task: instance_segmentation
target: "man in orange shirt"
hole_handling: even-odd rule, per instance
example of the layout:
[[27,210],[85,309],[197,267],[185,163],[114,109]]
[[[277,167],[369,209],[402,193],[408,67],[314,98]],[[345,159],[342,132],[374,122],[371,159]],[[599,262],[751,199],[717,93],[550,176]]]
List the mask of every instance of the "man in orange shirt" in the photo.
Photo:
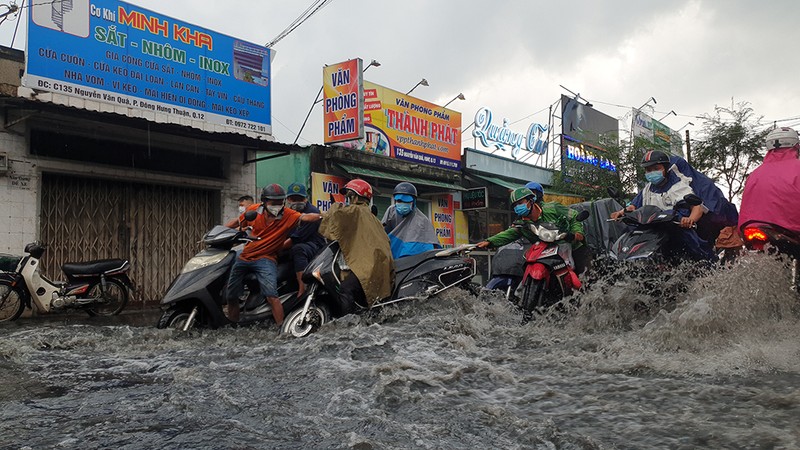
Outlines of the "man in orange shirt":
[[[258,240],[247,243],[231,270],[226,291],[229,320],[235,323],[239,321],[240,312],[239,299],[243,293],[243,280],[247,273],[255,273],[259,281],[261,292],[267,299],[271,307],[274,320],[279,327],[284,321],[283,307],[278,297],[277,286],[277,254],[282,248],[284,242],[300,222],[313,222],[321,219],[320,214],[303,214],[285,207],[286,192],[281,185],[271,184],[264,187],[261,194],[261,204],[252,204],[238,219],[242,227],[252,226],[251,234]],[[258,214],[254,220],[248,221],[244,218],[245,212],[255,210]]]

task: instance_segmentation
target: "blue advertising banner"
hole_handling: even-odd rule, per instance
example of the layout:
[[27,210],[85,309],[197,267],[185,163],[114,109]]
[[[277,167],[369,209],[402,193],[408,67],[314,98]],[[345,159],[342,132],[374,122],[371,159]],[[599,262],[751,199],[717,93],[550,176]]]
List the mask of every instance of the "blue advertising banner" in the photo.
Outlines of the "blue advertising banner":
[[[227,128],[269,135],[271,131],[271,60],[274,50],[211,31],[118,0],[62,0],[53,2],[34,2],[28,20],[27,61],[23,85],[32,88],[165,115],[170,122],[191,124],[197,126],[207,123],[219,125]],[[142,117],[142,113],[130,111],[137,117]]]

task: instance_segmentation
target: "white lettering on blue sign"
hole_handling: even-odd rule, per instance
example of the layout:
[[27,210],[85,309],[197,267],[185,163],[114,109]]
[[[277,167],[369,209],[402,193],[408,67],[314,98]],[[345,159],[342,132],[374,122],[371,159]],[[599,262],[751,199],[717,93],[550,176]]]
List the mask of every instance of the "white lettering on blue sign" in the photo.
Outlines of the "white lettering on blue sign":
[[507,146],[511,146],[511,157],[518,160],[520,150],[524,150],[538,154],[544,154],[547,149],[547,144],[545,139],[547,127],[539,124],[533,123],[529,128],[527,134],[517,133],[508,128],[508,119],[503,119],[503,125],[499,126],[492,123],[492,111],[484,107],[477,112],[475,118],[475,128],[472,133],[473,137],[479,138],[484,146],[488,147],[494,145],[498,150],[503,149]]

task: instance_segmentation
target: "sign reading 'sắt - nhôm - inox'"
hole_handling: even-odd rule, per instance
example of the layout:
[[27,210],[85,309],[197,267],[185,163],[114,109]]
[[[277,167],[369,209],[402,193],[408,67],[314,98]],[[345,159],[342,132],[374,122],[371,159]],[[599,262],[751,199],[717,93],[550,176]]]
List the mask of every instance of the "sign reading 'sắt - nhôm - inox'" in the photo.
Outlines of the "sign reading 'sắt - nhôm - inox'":
[[119,106],[114,111],[127,111],[130,116],[145,117],[140,111],[149,111],[166,121],[200,127],[208,123],[233,131],[237,130],[271,135],[271,62],[274,50],[186,23],[119,0],[72,0],[65,1],[31,2],[29,17],[25,75],[22,82],[26,87]]

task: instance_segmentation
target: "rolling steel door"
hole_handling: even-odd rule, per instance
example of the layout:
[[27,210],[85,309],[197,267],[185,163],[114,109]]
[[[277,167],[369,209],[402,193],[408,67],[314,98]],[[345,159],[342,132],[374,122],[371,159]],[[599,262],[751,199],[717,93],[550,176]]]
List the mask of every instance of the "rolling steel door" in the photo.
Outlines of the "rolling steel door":
[[198,251],[200,238],[214,224],[218,205],[218,193],[213,191],[170,186],[142,184],[44,173],[42,184],[41,215],[41,240],[49,246],[42,263],[50,279],[63,279],[59,269],[63,263],[106,258],[123,258],[131,261],[130,275],[138,288],[132,298],[132,305],[159,301],[171,281],[188,259]]

